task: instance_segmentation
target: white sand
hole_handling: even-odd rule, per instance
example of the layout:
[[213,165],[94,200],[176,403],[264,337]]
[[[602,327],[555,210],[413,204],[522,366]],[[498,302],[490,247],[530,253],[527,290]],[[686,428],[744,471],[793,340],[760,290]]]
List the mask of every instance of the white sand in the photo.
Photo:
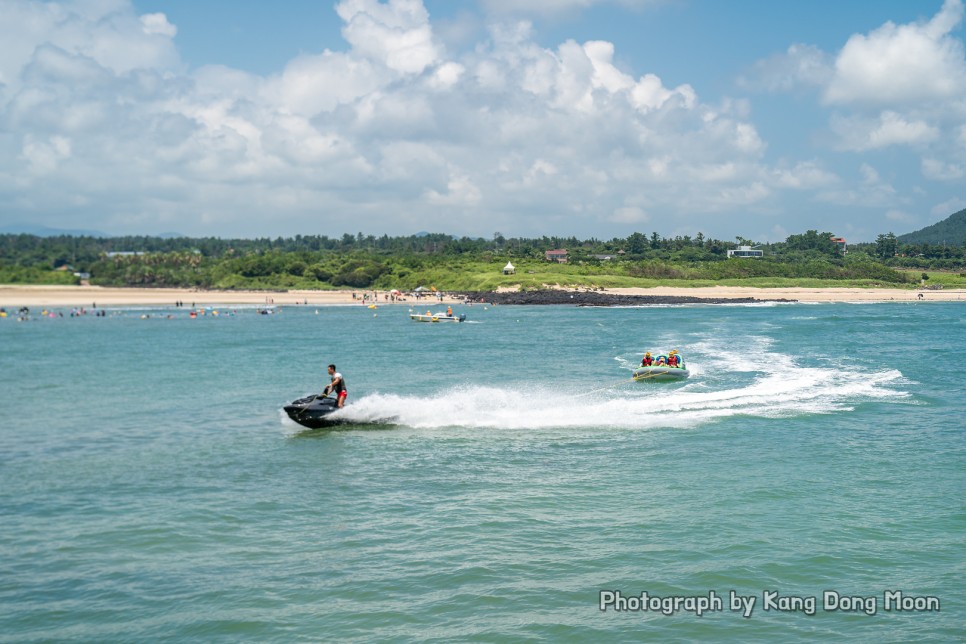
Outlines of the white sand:
[[[363,305],[362,294],[374,292],[361,290],[272,292],[266,291],[214,291],[168,288],[151,289],[139,288],[113,288],[90,286],[66,286],[0,285],[0,306],[9,309],[16,306],[45,307],[156,305],[172,305],[181,300],[185,306],[242,305],[317,305]],[[919,290],[872,288],[764,288],[716,286],[691,288],[671,287],[605,289],[607,293],[630,295],[687,296],[714,298],[732,298],[785,299],[809,302],[858,302],[917,301],[921,293],[924,301],[966,301],[966,290]],[[405,301],[397,301],[397,305],[422,307],[437,305],[439,301],[429,295],[419,300],[406,294]],[[385,300],[386,291],[378,291],[378,306],[391,305]],[[456,299],[444,297],[443,304],[459,303]],[[353,299],[352,292],[357,294],[358,299]]]
[[[183,302],[185,307],[223,305],[262,305],[273,304],[277,306],[298,305],[363,305],[363,294],[368,293],[371,297],[374,291],[296,291],[281,292],[259,291],[220,291],[168,288],[114,288],[90,286],[42,286],[0,285],[0,305],[9,309],[16,306],[41,307],[107,306],[160,305],[174,306],[177,301]],[[440,301],[430,296],[425,296],[419,300],[409,295],[404,295],[405,301],[397,301],[397,305],[438,305]],[[378,306],[391,305],[385,298],[386,291],[378,291]],[[444,297],[442,304],[455,303],[455,299]],[[356,293],[358,299],[353,299],[352,293]]]

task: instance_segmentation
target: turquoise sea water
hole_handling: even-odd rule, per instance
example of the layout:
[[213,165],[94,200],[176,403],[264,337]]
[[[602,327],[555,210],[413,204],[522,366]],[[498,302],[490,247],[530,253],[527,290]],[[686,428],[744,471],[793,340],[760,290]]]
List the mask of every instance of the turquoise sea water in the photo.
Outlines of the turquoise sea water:
[[[0,322],[0,641],[509,641],[961,641],[966,624],[966,486],[966,309],[959,303],[617,307],[457,307],[470,321],[457,325],[411,323],[406,307],[290,307],[273,316],[237,308],[238,315],[188,319],[185,310],[123,309],[109,316]],[[302,431],[280,413],[284,402],[322,388],[327,362],[336,362],[350,389],[347,418],[366,424],[334,431]],[[627,382],[643,350],[680,349],[694,374],[685,384]],[[601,590],[633,597],[721,597],[721,610],[600,610]],[[939,600],[939,611],[886,610],[886,592]],[[825,590],[863,599],[855,610],[832,610],[823,603]],[[757,599],[750,617],[731,610],[729,591]]]

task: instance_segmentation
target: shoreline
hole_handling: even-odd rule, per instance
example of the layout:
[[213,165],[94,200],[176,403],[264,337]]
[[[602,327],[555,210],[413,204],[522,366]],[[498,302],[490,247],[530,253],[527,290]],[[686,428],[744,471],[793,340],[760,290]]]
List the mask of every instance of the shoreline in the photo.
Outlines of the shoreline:
[[0,284],[0,306],[8,309],[21,306],[36,307],[174,306],[179,300],[186,307],[246,305],[263,306],[293,306],[368,305],[374,300],[363,300],[363,294],[375,295],[378,306],[410,306],[462,304],[464,297],[499,304],[569,304],[589,306],[606,306],[644,304],[790,302],[935,302],[966,301],[966,290],[918,290],[875,288],[761,288],[746,286],[708,286],[700,287],[660,286],[648,288],[614,288],[599,290],[550,289],[522,292],[506,289],[493,292],[456,292],[444,294],[442,300],[430,295],[418,299],[408,294],[394,302],[386,300],[387,291],[357,290],[322,291],[215,291],[181,288],[124,288],[97,286],[64,286]]
[[613,288],[594,291],[590,290],[551,289],[523,292],[505,290],[489,293],[447,293],[441,299],[430,294],[419,299],[407,294],[393,302],[386,299],[387,291],[359,290],[307,291],[218,291],[181,288],[126,288],[87,286],[0,285],[0,306],[8,309],[21,306],[36,307],[174,306],[179,300],[186,307],[245,305],[270,306],[286,306],[369,305],[373,300],[363,300],[363,294],[375,294],[377,306],[436,306],[462,303],[465,295],[476,301],[480,298],[498,304],[556,304],[593,305],[766,302],[819,302],[966,301],[966,290],[916,290],[873,288],[767,288],[726,286],[698,287]]
[[38,285],[0,285],[0,307],[10,308],[23,306],[34,307],[83,307],[96,308],[126,306],[173,306],[180,301],[187,308],[241,305],[264,306],[307,306],[350,305],[361,306],[371,304],[373,300],[364,300],[363,296],[376,294],[378,306],[432,306],[461,303],[463,299],[445,295],[441,301],[429,294],[418,299],[407,294],[393,302],[384,298],[390,292],[358,289],[325,291],[294,290],[288,291],[238,291],[179,288],[132,288],[84,286]]

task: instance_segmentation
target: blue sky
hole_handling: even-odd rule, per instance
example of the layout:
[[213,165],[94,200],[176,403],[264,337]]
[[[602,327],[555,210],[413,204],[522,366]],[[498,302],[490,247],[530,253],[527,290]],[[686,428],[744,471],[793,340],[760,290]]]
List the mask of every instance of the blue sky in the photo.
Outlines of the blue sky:
[[434,231],[463,235],[622,237],[635,231],[775,241],[808,229],[828,230],[857,242],[918,229],[966,207],[966,65],[962,0],[807,2],[673,0],[335,0],[303,2],[148,0],[0,0],[0,184],[0,227],[22,222],[119,234],[181,233],[224,237]]

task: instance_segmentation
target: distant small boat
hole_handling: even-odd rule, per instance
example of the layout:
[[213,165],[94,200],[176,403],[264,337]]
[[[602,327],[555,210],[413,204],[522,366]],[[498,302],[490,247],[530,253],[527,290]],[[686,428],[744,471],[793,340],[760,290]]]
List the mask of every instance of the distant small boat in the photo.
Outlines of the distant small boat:
[[434,313],[428,312],[425,314],[420,314],[410,313],[410,319],[419,322],[429,322],[433,323],[442,322],[454,322],[459,323],[464,321],[466,317],[464,313],[460,316],[448,315],[445,313]]

